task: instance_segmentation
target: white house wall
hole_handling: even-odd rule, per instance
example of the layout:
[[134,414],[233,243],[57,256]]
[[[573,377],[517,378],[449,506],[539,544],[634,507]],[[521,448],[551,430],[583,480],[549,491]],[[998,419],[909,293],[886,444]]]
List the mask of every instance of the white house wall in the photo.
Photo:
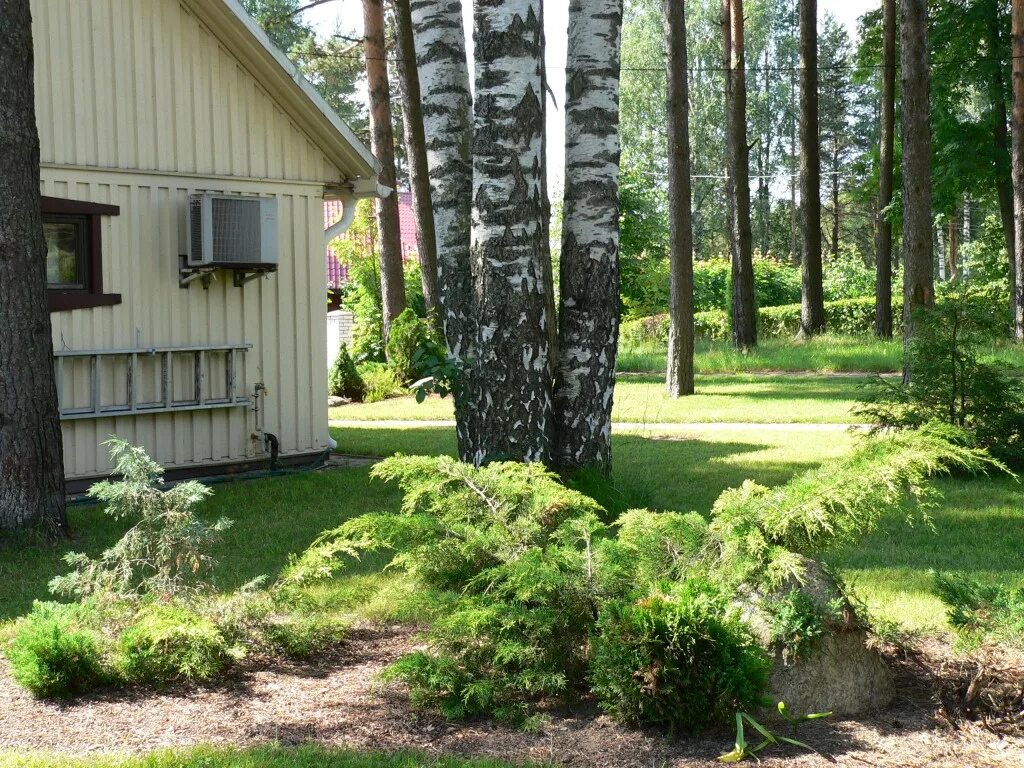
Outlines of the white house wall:
[[[323,184],[338,182],[340,173],[203,26],[175,0],[33,0],[37,114],[42,148],[42,195],[118,205],[121,215],[103,218],[103,291],[122,295],[121,305],[52,313],[54,350],[116,349],[196,345],[252,344],[237,372],[237,394],[251,393],[257,381],[267,386],[265,429],[279,436],[282,455],[308,453],[326,448],[325,266],[323,255]],[[177,468],[264,457],[263,446],[251,439],[255,419],[248,408],[223,409],[63,422],[66,474],[70,480],[104,474],[111,468],[101,442],[113,433],[146,446],[160,463]],[[242,287],[233,287],[230,272],[219,272],[207,291],[197,281],[185,290],[178,287],[178,255],[185,252],[186,196],[197,191],[275,196],[278,200],[279,270]],[[85,371],[65,370],[64,399],[88,396]],[[111,372],[103,377],[105,402],[123,397],[124,383]],[[142,370],[143,387],[155,387],[155,369]]]

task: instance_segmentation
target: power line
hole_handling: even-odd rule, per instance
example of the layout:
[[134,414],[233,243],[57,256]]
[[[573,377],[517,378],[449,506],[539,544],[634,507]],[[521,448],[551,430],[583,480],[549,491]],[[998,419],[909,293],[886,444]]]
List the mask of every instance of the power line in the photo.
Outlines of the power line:
[[[931,62],[929,69],[932,71],[971,63],[994,62],[1007,65],[1016,59],[1024,56],[980,56]],[[341,58],[362,61],[384,61],[397,64],[403,61],[400,57],[366,57],[359,54],[335,53],[319,50],[303,52],[299,57],[308,57],[334,59]],[[879,64],[848,63],[842,63],[819,65],[814,68],[816,72],[883,70],[885,65]],[[751,65],[743,68],[744,73],[800,73],[809,69],[801,66],[761,65]],[[733,72],[738,70],[728,67],[706,66],[687,67],[688,73],[697,74],[712,72]],[[665,67],[652,67],[620,67],[620,72],[650,72],[665,73]],[[563,70],[568,74],[584,71],[599,71],[595,68],[573,68],[555,65],[545,65],[548,70],[554,69]]]

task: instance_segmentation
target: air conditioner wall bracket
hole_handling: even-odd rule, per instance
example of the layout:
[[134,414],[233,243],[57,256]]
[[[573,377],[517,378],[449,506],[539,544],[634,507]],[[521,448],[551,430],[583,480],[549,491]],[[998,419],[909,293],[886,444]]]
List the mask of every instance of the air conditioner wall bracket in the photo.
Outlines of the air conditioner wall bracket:
[[189,267],[187,264],[187,255],[179,255],[179,287],[187,289],[195,280],[200,280],[204,290],[208,290],[212,281],[215,277],[216,268],[206,267]]

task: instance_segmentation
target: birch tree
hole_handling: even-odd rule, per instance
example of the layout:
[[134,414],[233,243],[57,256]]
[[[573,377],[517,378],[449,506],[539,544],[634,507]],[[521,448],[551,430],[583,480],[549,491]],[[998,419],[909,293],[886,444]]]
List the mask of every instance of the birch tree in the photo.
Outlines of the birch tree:
[[689,126],[689,85],[685,2],[665,0],[663,7],[666,57],[669,202],[670,250],[670,322],[666,384],[669,395],[675,397],[694,393],[694,327],[692,201]]
[[404,136],[409,167],[409,175],[416,229],[417,249],[425,307],[428,313],[436,317],[438,306],[437,246],[431,197],[420,84],[416,56],[410,0],[393,0],[394,14],[398,43],[398,70],[402,96]]
[[881,134],[879,162],[879,195],[878,200],[879,222],[876,245],[875,335],[883,339],[891,339],[893,334],[892,301],[892,250],[893,232],[892,223],[887,210],[892,203],[894,180],[895,88],[896,58],[896,0],[883,0],[883,58],[881,88]]
[[743,0],[723,0],[722,20],[726,77],[727,186],[728,191],[732,274],[732,338],[736,348],[745,349],[756,346],[756,318],[752,256],[752,236],[750,216],[749,151],[747,135]]
[[472,140],[472,104],[460,0],[413,0],[411,6],[425,135],[430,138],[425,144],[436,239],[439,311],[449,355],[463,363],[463,376],[454,393],[458,447],[461,460],[472,461],[474,456],[474,420],[471,406],[473,349],[476,334],[474,316],[470,250],[471,216],[473,195]]
[[1024,0],[1012,0],[1012,88],[1013,98],[1012,121],[1012,171],[1014,198],[1014,217],[1015,223],[1013,284],[1011,288],[1013,299],[1014,336],[1017,342],[1024,342]]
[[47,300],[45,248],[40,210],[39,142],[34,107],[32,31],[29,0],[0,0],[0,152],[0,360],[0,529],[39,527],[52,535],[66,531],[62,442],[53,365],[50,321]]
[[621,26],[624,0],[571,0],[569,7],[566,100],[566,132],[560,291],[558,370],[555,405],[556,425],[556,465],[563,468],[595,467],[608,474],[611,463],[611,418],[619,321],[619,197],[618,183],[620,150],[618,124]]
[[545,284],[545,263],[550,264],[545,223],[543,89],[543,37],[541,0],[474,1],[474,26],[476,85],[474,102],[472,260],[475,316],[478,326],[473,400],[468,403],[476,426],[474,464],[500,459],[550,462],[552,456],[553,420],[549,312]]
[[403,311],[406,306],[403,264],[400,240],[400,231],[389,81],[386,57],[383,1],[379,0],[363,0],[364,22],[364,47],[370,106],[371,150],[382,166],[378,182],[389,190],[388,195],[375,199],[375,215],[379,233],[380,249],[379,255],[384,339],[388,338],[391,321]]
[[[929,58],[927,44],[928,0],[903,0],[900,5],[902,146],[903,204],[904,322],[904,338],[908,339],[913,336],[914,316],[916,310],[933,306],[935,297],[933,272],[934,258],[932,235],[929,102]],[[904,380],[909,383],[910,371],[904,364]]]

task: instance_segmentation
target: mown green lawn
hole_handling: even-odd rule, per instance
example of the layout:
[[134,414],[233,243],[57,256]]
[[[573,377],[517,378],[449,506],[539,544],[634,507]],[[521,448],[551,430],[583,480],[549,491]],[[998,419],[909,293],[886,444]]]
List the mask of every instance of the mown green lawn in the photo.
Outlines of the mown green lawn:
[[[847,336],[827,334],[800,343],[791,339],[762,339],[754,350],[745,352],[736,350],[729,341],[697,340],[694,363],[697,374],[732,373],[778,371],[802,371],[824,373],[847,372],[890,372],[898,370],[902,363],[902,345],[896,341],[881,341],[871,337]],[[644,372],[664,372],[666,365],[666,345],[652,343],[636,344],[622,343],[619,348],[617,367],[619,371]]]
[[247,749],[231,749],[204,747],[186,750],[162,751],[139,757],[115,757],[96,756],[71,758],[47,753],[7,754],[0,753],[0,767],[5,768],[511,768],[511,764],[487,759],[465,759],[431,756],[419,753],[363,753],[308,745],[299,747],[262,747]]
[[[665,423],[744,422],[759,423],[846,423],[859,421],[851,411],[864,396],[870,377],[803,375],[710,375],[697,377],[695,396],[682,398],[671,398],[665,393],[663,377],[658,375],[631,375],[619,377],[616,386],[613,416],[614,421],[648,424]],[[454,419],[451,399],[432,397],[419,404],[410,396],[370,404],[352,404],[330,409],[330,419],[359,421],[374,420],[431,421]]]
[[[868,336],[850,336],[826,334],[805,341],[790,339],[762,339],[753,351],[737,351],[728,341],[698,340],[695,352],[695,369],[698,374],[791,371],[826,373],[857,372],[881,373],[899,371],[902,365],[903,347],[899,340],[884,341]],[[621,343],[618,354],[617,369],[624,372],[663,372],[666,367],[666,350],[664,344],[648,343],[637,344]],[[981,359],[1000,362],[1018,368],[1024,368],[1024,348],[1008,341],[991,342],[980,350]]]
[[[900,518],[885,520],[882,530],[857,545],[827,557],[846,575],[874,613],[914,630],[934,630],[946,627],[941,604],[931,594],[929,569],[960,570],[980,579],[1024,586],[1024,558],[1019,547],[1024,538],[1024,494],[1020,485],[1007,478],[990,479],[950,479],[939,481],[946,498],[932,513],[935,528],[907,528]],[[700,433],[617,433],[614,438],[614,486],[588,482],[581,486],[614,512],[636,507],[708,512],[718,493],[749,478],[766,485],[779,484],[828,457],[843,453],[857,437],[842,430],[787,431],[783,429],[735,427]],[[397,489],[369,479],[366,468],[328,471],[217,485],[205,512],[211,517],[226,515],[236,522],[216,548],[218,589],[231,590],[262,574],[274,577],[286,563],[289,554],[303,550],[324,530],[363,512],[397,508],[400,500]],[[70,516],[76,539],[63,545],[0,546],[0,623],[27,611],[33,599],[47,599],[47,580],[62,570],[61,555],[68,547],[95,554],[118,538],[127,525],[109,520],[95,508],[75,507]],[[406,585],[389,572],[380,573],[384,560],[369,556],[331,583],[312,590],[309,595],[327,610],[357,611],[370,618],[416,618],[414,601],[404,601]],[[332,429],[342,451],[382,456],[396,452],[434,454],[455,452],[453,430],[441,427],[393,428],[361,426]]]

